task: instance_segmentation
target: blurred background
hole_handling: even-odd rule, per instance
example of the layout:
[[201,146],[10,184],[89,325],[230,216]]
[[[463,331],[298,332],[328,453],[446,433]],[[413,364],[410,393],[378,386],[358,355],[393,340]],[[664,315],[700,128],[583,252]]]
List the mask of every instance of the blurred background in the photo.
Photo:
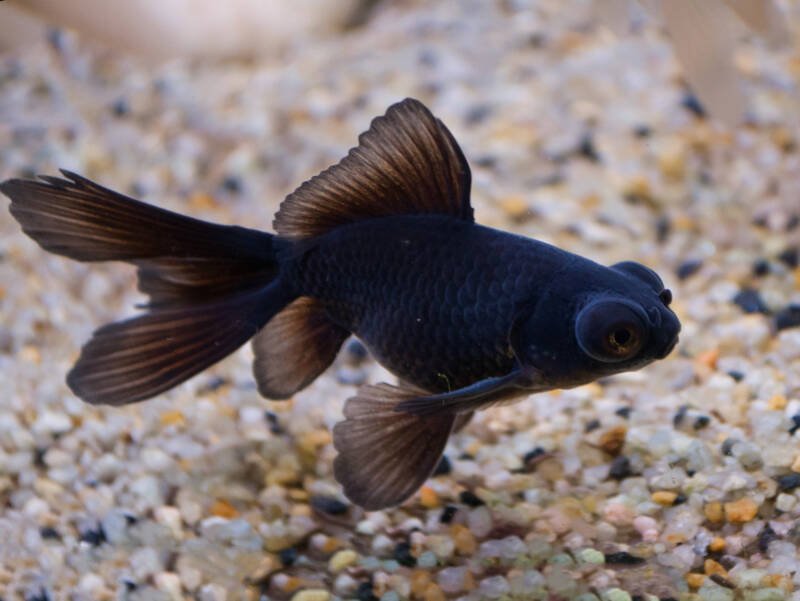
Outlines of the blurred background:
[[116,265],[81,265],[44,253],[22,234],[5,209],[0,213],[0,541],[0,597],[6,599],[382,599],[582,599],[586,601],[645,599],[800,599],[800,492],[800,172],[798,84],[800,80],[800,5],[790,0],[326,0],[198,2],[7,0],[0,2],[0,179],[71,169],[123,193],[197,217],[267,229],[282,198],[305,180],[342,157],[376,116],[407,95],[423,100],[457,137],[473,169],[473,202],[478,222],[546,240],[606,264],[634,258],[656,269],[672,289],[684,330],[676,353],[647,370],[482,413],[448,448],[448,464],[403,508],[367,514],[345,503],[331,473],[330,429],[356,385],[389,377],[353,345],[313,387],[287,403],[264,402],[253,388],[248,348],[159,399],[129,408],[87,407],[69,393],[62,378],[96,326],[134,313],[137,295],[132,270]]

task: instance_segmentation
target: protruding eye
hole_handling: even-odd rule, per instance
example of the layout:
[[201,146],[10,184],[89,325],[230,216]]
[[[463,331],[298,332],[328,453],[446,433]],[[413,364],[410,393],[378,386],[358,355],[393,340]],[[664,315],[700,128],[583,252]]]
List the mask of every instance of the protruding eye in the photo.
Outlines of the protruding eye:
[[668,289],[663,289],[659,294],[659,298],[667,308],[671,304],[672,300],[672,292]]
[[628,303],[608,300],[592,302],[579,313],[576,323],[576,335],[579,346],[588,355],[596,360],[608,363],[620,362],[634,357],[645,344],[648,331],[642,316]]
[[626,261],[612,265],[610,268],[628,274],[638,279],[652,288],[655,292],[660,293],[664,288],[663,282],[656,272],[649,268],[639,263],[632,261]]

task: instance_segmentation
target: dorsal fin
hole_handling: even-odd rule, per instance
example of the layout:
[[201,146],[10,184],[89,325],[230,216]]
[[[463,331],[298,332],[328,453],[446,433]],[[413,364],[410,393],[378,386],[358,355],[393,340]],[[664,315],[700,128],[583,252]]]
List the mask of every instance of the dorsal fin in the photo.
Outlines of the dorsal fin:
[[274,230],[284,237],[305,238],[322,234],[340,225],[370,218],[412,214],[440,214],[471,221],[473,217],[469,200],[471,180],[469,166],[452,134],[421,102],[408,98],[390,107],[384,116],[374,119],[369,129],[359,137],[359,145],[351,150],[340,162],[307,181],[283,201],[274,221]]

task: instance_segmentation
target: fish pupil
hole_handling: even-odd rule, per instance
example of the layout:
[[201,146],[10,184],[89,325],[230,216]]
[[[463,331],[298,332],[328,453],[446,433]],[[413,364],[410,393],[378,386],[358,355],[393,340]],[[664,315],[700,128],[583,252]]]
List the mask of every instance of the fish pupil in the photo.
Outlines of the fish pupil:
[[612,341],[616,346],[623,347],[630,341],[631,337],[631,333],[626,329],[619,329],[614,331],[612,335]]

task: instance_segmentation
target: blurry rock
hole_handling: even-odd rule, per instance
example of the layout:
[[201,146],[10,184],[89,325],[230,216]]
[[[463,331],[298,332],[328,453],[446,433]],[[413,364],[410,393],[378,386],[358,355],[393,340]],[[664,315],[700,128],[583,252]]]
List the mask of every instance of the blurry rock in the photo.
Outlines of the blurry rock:
[[[775,0],[648,0],[641,3],[661,16],[671,40],[677,58],[692,89],[711,116],[730,126],[738,125],[746,114],[748,102],[742,84],[742,79],[734,64],[734,55],[739,38],[749,29],[775,47],[787,44],[790,40],[784,17]],[[625,30],[630,19],[631,0],[595,0],[598,15],[618,34]]]
[[[101,0],[77,0],[68,4],[57,0],[19,0],[17,5],[46,24],[74,29],[87,38],[92,38],[107,46],[157,60],[176,58],[222,58],[249,57],[278,52],[299,39],[328,35],[364,20],[376,0],[295,0],[289,9],[283,0],[232,0],[228,2],[217,2],[206,0],[181,0],[165,3],[154,0],[133,0],[123,3],[108,3]],[[0,49],[38,37],[36,20],[3,4],[0,9]]]

